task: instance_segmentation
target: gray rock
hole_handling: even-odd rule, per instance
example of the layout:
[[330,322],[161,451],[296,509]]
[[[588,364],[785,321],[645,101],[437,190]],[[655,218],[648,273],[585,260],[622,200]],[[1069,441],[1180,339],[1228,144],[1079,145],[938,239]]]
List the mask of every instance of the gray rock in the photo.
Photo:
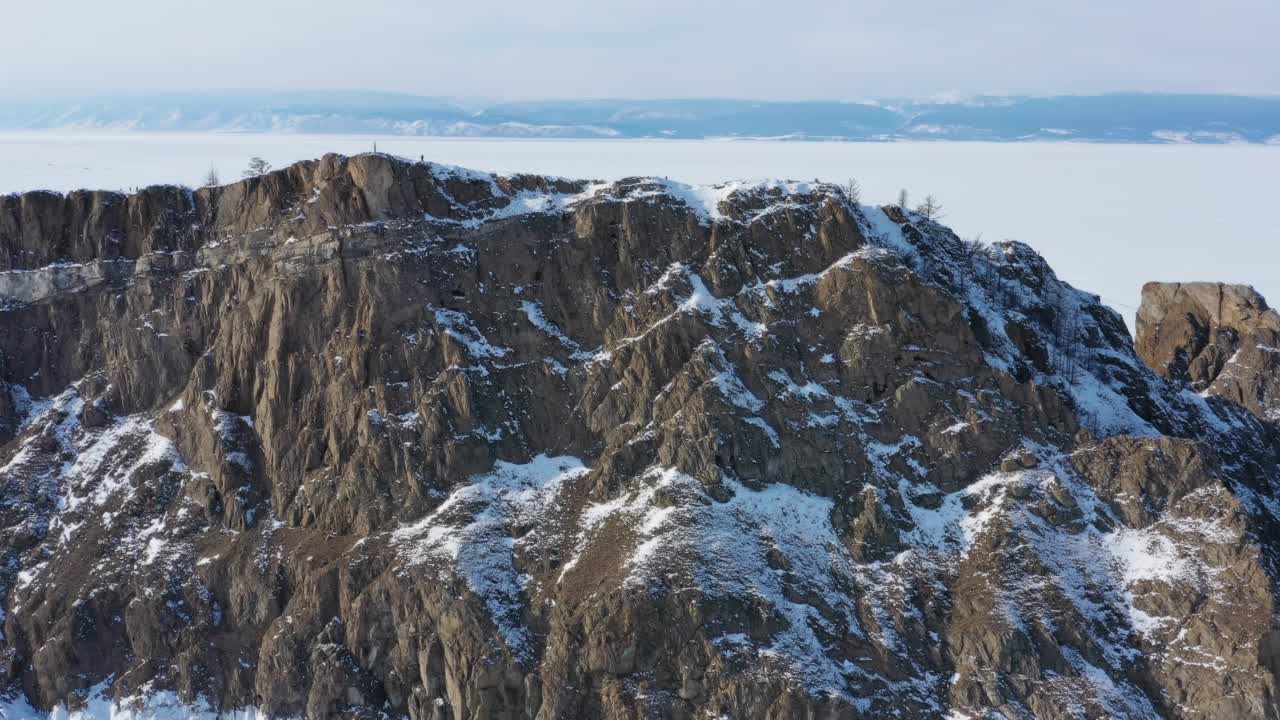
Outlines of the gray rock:
[[1273,422],[1280,420],[1280,316],[1252,287],[1217,283],[1146,283],[1137,319],[1137,349],[1144,360],[1163,375],[1189,383],[1198,392],[1227,398],[1247,408],[1263,419]]
[[125,705],[173,691],[179,702],[225,711],[256,706],[269,716],[458,718],[819,717],[1275,717],[1277,497],[1280,445],[1254,414],[1218,396],[1202,397],[1143,365],[1119,316],[1065,283],[1025,244],[973,248],[915,213],[850,205],[836,186],[770,184],[695,191],[650,177],[600,184],[527,176],[498,177],[377,155],[330,156],[217,189],[152,188],[135,195],[32,193],[0,199],[0,379],[0,598],[0,690],[42,709],[81,703],[94,692]]

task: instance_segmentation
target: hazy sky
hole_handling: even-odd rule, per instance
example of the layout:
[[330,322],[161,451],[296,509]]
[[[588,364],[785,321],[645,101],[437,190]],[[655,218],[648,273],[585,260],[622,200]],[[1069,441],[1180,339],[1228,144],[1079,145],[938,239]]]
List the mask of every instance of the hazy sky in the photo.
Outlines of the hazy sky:
[[236,88],[330,88],[398,90],[422,94],[504,98],[729,96],[775,99],[847,99],[874,96],[924,96],[989,92],[1090,92],[1112,90],[1280,93],[1280,1],[1266,0],[1078,0],[1071,2],[1032,0],[900,0],[888,1],[738,0],[555,0],[426,2],[417,0],[230,0],[203,4],[153,0],[60,0],[56,2],[5,2],[0,61],[6,70],[0,89],[29,91]]

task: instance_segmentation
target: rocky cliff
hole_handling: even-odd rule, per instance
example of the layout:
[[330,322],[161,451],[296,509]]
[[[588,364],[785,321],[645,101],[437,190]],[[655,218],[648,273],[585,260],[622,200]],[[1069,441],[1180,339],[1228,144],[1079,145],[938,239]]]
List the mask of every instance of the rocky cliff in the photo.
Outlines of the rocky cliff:
[[1202,394],[1222,396],[1242,405],[1264,420],[1280,422],[1280,315],[1251,287],[1216,283],[1147,283],[1143,289],[1143,300],[1137,318],[1136,347],[1141,357],[1160,374],[1188,383]]
[[1222,332],[1225,314],[1198,315],[1187,292],[1166,307],[1140,357],[1118,315],[1064,282],[1025,244],[967,245],[942,226],[909,212],[854,204],[834,185],[787,183],[694,187],[647,177],[607,184],[528,176],[499,177],[379,155],[325,158],[224,187],[0,197],[0,598],[0,717],[78,708],[95,714],[461,718],[1277,717],[1280,438],[1238,392],[1199,392]]

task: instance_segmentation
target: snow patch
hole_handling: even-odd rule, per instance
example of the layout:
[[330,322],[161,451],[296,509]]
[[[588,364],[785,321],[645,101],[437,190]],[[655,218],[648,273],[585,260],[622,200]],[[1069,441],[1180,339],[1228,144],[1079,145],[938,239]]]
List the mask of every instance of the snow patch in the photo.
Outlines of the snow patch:
[[[675,469],[655,467],[645,473],[629,496],[586,508],[582,522],[586,532],[611,521],[635,528],[635,546],[624,561],[628,584],[647,586],[684,583],[710,597],[752,598],[763,603],[785,622],[785,626],[766,641],[754,646],[742,635],[736,644],[722,646],[728,653],[752,650],[763,660],[815,692],[846,696],[846,679],[851,669],[831,659],[822,637],[863,634],[851,598],[855,596],[851,561],[830,522],[832,501],[783,484],[770,484],[756,491],[725,475],[720,480],[731,496],[725,503],[708,497],[697,480]],[[791,599],[806,592],[823,599],[824,609]],[[591,543],[587,534],[582,546]]]
[[[528,630],[520,620],[528,577],[515,566],[513,552],[516,545],[537,540],[539,522],[558,502],[558,494],[563,484],[590,472],[580,459],[568,456],[554,457],[539,455],[523,465],[499,460],[491,472],[471,478],[471,482],[453,491],[445,501],[424,519],[393,531],[393,539],[407,565],[412,566],[433,562],[443,562],[442,572],[456,573],[476,595],[482,598],[500,634],[510,650],[521,657],[530,657],[532,649]],[[535,529],[517,539],[512,536],[515,526]]]
[[511,353],[511,349],[493,344],[480,332],[468,315],[459,311],[440,308],[436,308],[433,313],[437,325],[442,328],[444,333],[458,341],[472,357],[478,360],[503,357]]

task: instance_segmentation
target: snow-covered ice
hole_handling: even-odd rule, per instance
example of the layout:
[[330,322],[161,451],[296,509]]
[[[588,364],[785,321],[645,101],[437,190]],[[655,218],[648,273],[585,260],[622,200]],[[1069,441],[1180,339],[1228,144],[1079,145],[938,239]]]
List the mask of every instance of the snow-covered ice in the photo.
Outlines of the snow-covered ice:
[[945,204],[945,221],[964,237],[981,234],[985,240],[1020,239],[1038,249],[1064,280],[1097,293],[1131,320],[1143,281],[1209,280],[1250,283],[1265,295],[1280,296],[1280,284],[1272,277],[1280,220],[1272,210],[1273,178],[1280,175],[1280,145],[1121,145],[1117,144],[930,142],[866,143],[759,141],[593,140],[521,140],[289,134],[0,132],[0,193],[42,188],[65,191],[81,187],[123,189],[157,183],[198,184],[213,166],[227,183],[237,178],[251,156],[261,156],[277,166],[331,152],[356,153],[377,149],[394,154],[503,173],[526,172],[609,180],[640,174],[668,178],[665,190],[714,215],[717,197],[730,191],[734,179],[785,178],[842,182],[854,176],[862,183],[864,203],[888,203],[905,187],[918,199],[933,193]]

